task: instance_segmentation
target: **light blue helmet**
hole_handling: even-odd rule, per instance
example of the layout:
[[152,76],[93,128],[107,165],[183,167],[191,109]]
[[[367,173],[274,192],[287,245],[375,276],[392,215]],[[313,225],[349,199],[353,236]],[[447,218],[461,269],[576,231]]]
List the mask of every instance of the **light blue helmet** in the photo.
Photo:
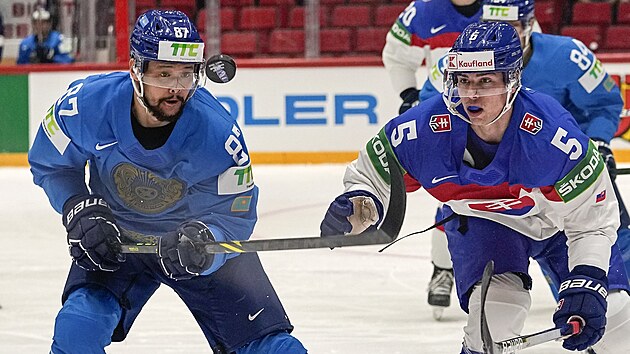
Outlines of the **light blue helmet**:
[[461,102],[461,97],[466,97],[458,88],[458,74],[467,73],[498,72],[503,73],[505,87],[489,89],[485,92],[478,93],[482,90],[475,90],[475,94],[484,95],[494,95],[508,93],[502,113],[494,120],[490,124],[495,122],[499,117],[509,109],[521,86],[521,72],[523,64],[521,43],[516,29],[508,23],[500,22],[481,22],[468,25],[458,37],[455,43],[447,55],[447,61],[444,78],[444,89],[443,98],[450,112],[471,123],[457,108]]

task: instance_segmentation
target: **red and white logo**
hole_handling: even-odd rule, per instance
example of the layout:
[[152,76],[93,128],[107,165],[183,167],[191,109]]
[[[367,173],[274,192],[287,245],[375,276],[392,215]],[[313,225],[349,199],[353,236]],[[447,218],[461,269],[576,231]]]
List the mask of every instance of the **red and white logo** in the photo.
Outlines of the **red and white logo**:
[[429,125],[433,132],[435,133],[451,131],[451,122],[450,115],[448,114],[443,114],[441,115],[435,115],[431,116],[429,123]]
[[509,215],[525,215],[535,206],[535,202],[530,196],[524,196],[517,199],[502,199],[489,202],[471,203],[467,205],[470,209],[488,212],[491,212]]
[[527,112],[524,116],[522,121],[520,125],[520,129],[524,130],[534,135],[536,134],[542,129],[543,121],[539,118]]

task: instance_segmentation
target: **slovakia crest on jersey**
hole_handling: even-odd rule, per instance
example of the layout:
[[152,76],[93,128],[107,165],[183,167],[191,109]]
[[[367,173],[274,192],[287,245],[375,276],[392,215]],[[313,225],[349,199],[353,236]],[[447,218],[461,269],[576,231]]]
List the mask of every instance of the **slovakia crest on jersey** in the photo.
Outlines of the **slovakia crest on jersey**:
[[479,203],[468,203],[469,208],[475,210],[498,213],[508,215],[525,215],[534,207],[535,203],[531,197],[527,196],[516,199],[503,199]]
[[543,121],[539,118],[527,112],[524,116],[522,121],[520,125],[520,129],[524,130],[534,135],[536,134],[542,129]]
[[435,133],[451,131],[451,119],[449,114],[444,114],[440,115],[435,115],[431,116],[429,123],[429,125],[433,132]]

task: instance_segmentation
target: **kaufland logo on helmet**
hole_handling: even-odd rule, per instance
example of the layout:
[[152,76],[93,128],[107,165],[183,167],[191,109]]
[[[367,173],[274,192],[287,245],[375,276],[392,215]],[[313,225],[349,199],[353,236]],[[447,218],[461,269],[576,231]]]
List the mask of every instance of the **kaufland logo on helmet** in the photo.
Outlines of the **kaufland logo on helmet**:
[[165,41],[160,41],[158,49],[158,60],[184,62],[200,62],[203,60],[204,48],[204,44],[202,43],[179,42]]
[[448,53],[447,68],[448,71],[464,71],[468,72],[477,71],[491,71],[495,69],[494,60],[494,51],[484,51],[482,52],[466,52]]

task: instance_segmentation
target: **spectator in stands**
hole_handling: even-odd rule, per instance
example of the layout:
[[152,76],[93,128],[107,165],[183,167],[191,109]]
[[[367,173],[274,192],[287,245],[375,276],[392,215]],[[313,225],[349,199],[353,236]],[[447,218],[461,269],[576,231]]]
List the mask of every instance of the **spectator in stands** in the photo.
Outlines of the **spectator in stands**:
[[37,8],[32,15],[32,34],[25,38],[20,44],[17,64],[54,63],[71,63],[75,60],[69,55],[69,45],[65,43],[62,35],[58,32],[52,29],[51,16],[49,12],[42,8]]
[[2,60],[3,49],[4,41],[4,34],[3,19],[1,11],[0,13],[0,63]]

